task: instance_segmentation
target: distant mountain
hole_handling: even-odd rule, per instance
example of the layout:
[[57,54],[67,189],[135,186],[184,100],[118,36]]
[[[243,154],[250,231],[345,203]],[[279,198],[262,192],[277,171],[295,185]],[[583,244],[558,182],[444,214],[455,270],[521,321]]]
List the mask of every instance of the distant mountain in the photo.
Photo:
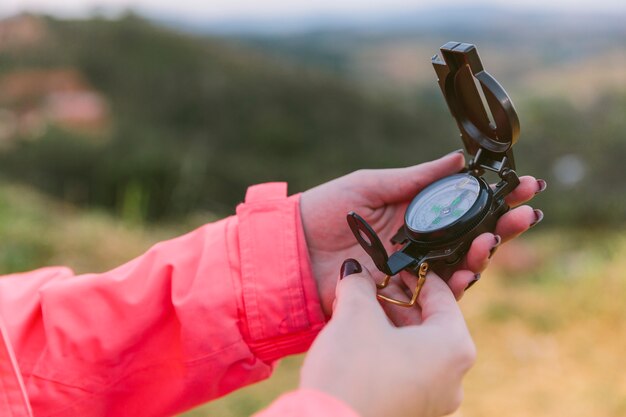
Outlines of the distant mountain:
[[623,27],[626,19],[626,11],[615,13],[589,13],[564,11],[548,11],[529,8],[508,8],[478,3],[480,4],[435,7],[396,12],[392,11],[373,14],[355,12],[351,14],[317,14],[296,16],[205,19],[198,17],[174,17],[148,12],[151,19],[178,29],[198,33],[209,33],[232,36],[269,35],[290,35],[314,32],[340,31],[374,33],[390,33],[439,30],[453,28],[470,29],[501,28],[514,28],[520,25],[544,28],[551,25],[571,27],[583,25],[587,29],[598,27]]
[[624,46],[626,42],[626,13],[602,14],[527,11],[483,6],[463,6],[451,8],[437,8],[400,14],[384,14],[377,16],[286,18],[280,21],[208,22],[195,28],[202,33],[221,32],[221,36],[234,40],[263,54],[294,63],[333,72],[359,84],[366,89],[412,92],[416,87],[425,88],[432,86],[432,72],[427,58],[436,52],[439,46],[450,40],[469,42],[477,45],[491,72],[517,95],[563,95],[577,102],[584,91],[585,101],[610,89],[626,90]]

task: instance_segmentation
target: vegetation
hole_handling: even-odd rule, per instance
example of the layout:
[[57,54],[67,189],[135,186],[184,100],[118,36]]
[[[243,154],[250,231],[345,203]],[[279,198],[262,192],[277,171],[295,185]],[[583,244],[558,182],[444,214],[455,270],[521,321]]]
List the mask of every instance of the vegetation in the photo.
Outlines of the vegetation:
[[[260,49],[242,45],[240,41],[187,35],[159,27],[131,14],[118,20],[64,21],[46,18],[47,41],[40,46],[0,54],[0,75],[31,68],[77,68],[94,88],[103,94],[110,106],[112,123],[101,139],[87,138],[79,132],[50,127],[38,140],[22,140],[0,154],[0,172],[77,204],[107,208],[120,215],[141,220],[178,219],[201,209],[222,215],[231,212],[249,184],[274,180],[287,180],[293,193],[358,168],[408,165],[425,161],[460,147],[455,125],[434,82],[409,89],[410,93],[363,89],[361,85],[324,69],[307,67],[295,60],[270,58]],[[522,137],[516,148],[519,173],[545,177],[551,189],[538,203],[545,209],[547,222],[565,224],[612,225],[626,218],[624,167],[619,158],[626,152],[626,94],[620,91],[598,94],[588,106],[577,106],[563,98],[529,97],[517,102],[522,123]],[[555,161],[565,155],[573,155],[584,163],[582,181],[564,185],[554,178]]]
[[147,229],[135,224],[131,224],[117,220],[102,210],[83,211],[73,206],[40,194],[28,187],[12,184],[2,180],[0,186],[0,275],[9,273],[26,271],[49,265],[68,265],[77,273],[106,271],[123,263],[142,253],[157,241],[176,236],[192,229],[206,219],[190,219],[186,224],[164,225]]
[[[109,140],[93,144],[78,136],[50,130],[38,141],[25,141],[1,157],[1,169],[15,178],[29,181],[57,195],[68,195],[67,189],[82,189],[78,203],[101,205],[119,210],[129,193],[146,202],[146,217],[151,219],[184,215],[194,210],[205,208],[225,214],[241,199],[248,185],[268,180],[288,180],[294,192],[363,166],[387,166],[397,164],[397,157],[407,152],[402,147],[416,137],[434,134],[433,117],[447,118],[445,114],[427,110],[415,116],[393,101],[372,101],[339,79],[303,68],[276,65],[266,59],[229,46],[222,41],[192,38],[159,28],[131,16],[120,21],[48,22],[55,40],[47,55],[33,54],[12,66],[77,66],[110,101],[114,124]],[[420,160],[441,153],[439,146],[431,146],[419,154]]]

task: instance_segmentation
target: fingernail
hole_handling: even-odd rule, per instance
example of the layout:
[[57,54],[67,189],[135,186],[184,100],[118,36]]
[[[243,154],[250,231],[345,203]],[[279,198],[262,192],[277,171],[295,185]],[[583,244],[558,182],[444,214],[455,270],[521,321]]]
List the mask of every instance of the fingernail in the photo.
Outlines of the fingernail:
[[464,153],[464,149],[460,148],[456,150],[449,153],[443,156],[446,157],[447,157],[447,156],[459,153],[461,154]]
[[535,217],[535,221],[532,223],[531,223],[530,227],[532,227],[539,223],[543,220],[544,216],[544,213],[539,209],[535,209],[534,211]]
[[359,262],[354,259],[350,258],[344,261],[341,267],[340,272],[340,280],[347,276],[353,274],[362,272],[362,268]]
[[535,193],[535,195],[540,193],[546,190],[547,186],[547,182],[546,181],[542,179],[538,179],[537,181],[538,189]]
[[465,291],[469,290],[474,284],[480,280],[481,276],[481,274],[479,273],[477,274],[475,274],[474,279],[471,280],[465,289]]
[[491,249],[490,248],[488,259],[492,259],[491,258],[495,253],[498,247],[500,246],[501,242],[501,237],[498,235],[494,235],[494,243]]

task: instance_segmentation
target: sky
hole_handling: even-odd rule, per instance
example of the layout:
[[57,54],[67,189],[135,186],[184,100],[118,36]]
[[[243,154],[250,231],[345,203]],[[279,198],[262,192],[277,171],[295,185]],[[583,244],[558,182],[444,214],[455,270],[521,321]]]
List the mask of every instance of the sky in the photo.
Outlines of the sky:
[[63,16],[79,16],[87,14],[97,8],[114,12],[131,8],[140,12],[169,14],[177,18],[187,18],[211,20],[246,18],[282,18],[292,16],[323,15],[349,16],[353,15],[366,16],[384,12],[416,11],[420,9],[455,5],[492,4],[508,8],[535,9],[551,11],[557,10],[579,12],[626,12],[626,0],[476,0],[472,1],[454,0],[179,0],[175,1],[159,0],[0,0],[0,15],[6,16],[25,10],[50,13]]

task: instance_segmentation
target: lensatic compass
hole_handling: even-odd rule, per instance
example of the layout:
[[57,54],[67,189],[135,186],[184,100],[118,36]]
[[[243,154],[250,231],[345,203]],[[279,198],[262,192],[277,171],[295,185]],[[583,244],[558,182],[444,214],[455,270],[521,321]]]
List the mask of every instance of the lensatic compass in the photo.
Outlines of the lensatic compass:
[[[429,269],[440,271],[451,268],[460,261],[467,252],[473,240],[481,234],[494,231],[498,218],[510,209],[504,199],[519,183],[512,152],[512,146],[517,140],[520,130],[518,117],[509,96],[501,86],[483,67],[475,46],[467,43],[449,42],[440,48],[441,56],[435,55],[432,60],[439,84],[452,115],[456,120],[466,152],[472,157],[466,168],[460,173],[449,176],[432,183],[415,196],[405,212],[403,225],[390,241],[398,246],[398,250],[389,256],[380,239],[368,223],[356,213],[350,212],[347,217],[348,223],[358,242],[373,260],[377,268],[387,276],[377,288],[384,289],[394,276],[405,269],[418,277],[417,285],[409,302],[393,299],[378,293],[379,298],[397,305],[408,307],[415,305]],[[499,181],[492,188],[483,177],[488,172],[495,173]],[[488,108],[486,108],[478,88],[482,90]]]

